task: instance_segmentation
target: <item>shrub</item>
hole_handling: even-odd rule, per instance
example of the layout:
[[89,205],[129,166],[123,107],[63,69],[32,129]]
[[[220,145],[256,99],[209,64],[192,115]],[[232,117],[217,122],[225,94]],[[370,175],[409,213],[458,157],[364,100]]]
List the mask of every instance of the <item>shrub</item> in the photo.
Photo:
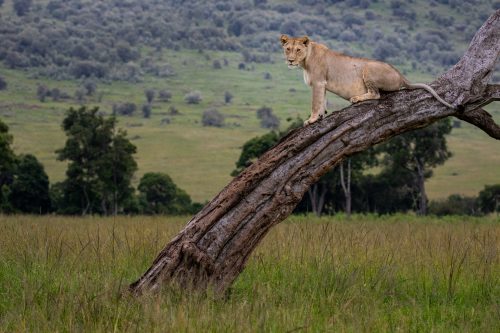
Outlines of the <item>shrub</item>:
[[136,104],[132,103],[125,103],[121,104],[113,105],[113,114],[117,115],[132,116],[135,112],[137,108]]
[[50,91],[50,95],[52,99],[52,101],[59,101],[59,100],[61,97],[61,92],[58,88],[54,88]]
[[7,85],[8,87],[7,83],[4,78],[0,76],[0,91],[3,90],[7,89]]
[[93,96],[97,89],[97,85],[95,81],[94,80],[89,78],[84,81],[82,85],[83,89],[85,89],[85,92],[87,96]]
[[144,93],[148,104],[151,104],[154,99],[155,95],[155,91],[152,89],[145,89]]
[[273,113],[271,108],[264,106],[257,110],[257,116],[261,121],[260,123],[262,128],[273,129],[278,129],[280,124],[280,120]]
[[198,91],[192,91],[185,95],[184,99],[187,104],[198,104],[202,101],[202,97],[200,92]]
[[158,93],[158,97],[159,101],[164,102],[169,102],[172,97],[172,93],[170,91],[166,90],[160,90]]
[[45,85],[41,84],[40,83],[37,87],[37,97],[40,102],[45,102],[45,98],[47,97],[49,90]]
[[272,78],[272,76],[269,72],[265,72],[264,75],[264,79],[267,80],[271,80]]
[[152,108],[151,104],[144,104],[142,107],[142,111],[144,119],[145,118],[150,118],[152,110]]
[[23,16],[29,11],[32,4],[32,0],[13,0],[13,7],[15,11],[18,16]]
[[222,66],[219,60],[214,60],[212,65],[214,69],[221,69],[222,67]]
[[175,106],[171,106],[170,105],[168,114],[173,116],[175,115],[179,115],[180,113],[176,107]]
[[167,174],[161,173],[146,173],[141,179],[138,188],[144,211],[147,214],[179,214],[190,213],[192,209],[192,204],[191,199],[185,191],[177,187],[171,178]]
[[488,185],[479,193],[478,198],[478,205],[481,211],[486,214],[495,212],[498,213],[500,212],[500,183],[495,185]]
[[213,108],[206,110],[203,112],[202,121],[203,126],[223,127],[224,125],[224,117],[217,109]]
[[75,99],[76,100],[81,103],[82,102],[83,102],[85,98],[86,92],[84,89],[80,88],[76,90],[74,95]]
[[472,197],[468,197],[457,194],[453,194],[444,200],[431,201],[429,205],[429,213],[439,216],[450,215],[478,215],[479,211],[477,203],[476,198]]
[[233,98],[233,96],[229,91],[225,91],[224,96],[224,100],[226,104],[230,104]]

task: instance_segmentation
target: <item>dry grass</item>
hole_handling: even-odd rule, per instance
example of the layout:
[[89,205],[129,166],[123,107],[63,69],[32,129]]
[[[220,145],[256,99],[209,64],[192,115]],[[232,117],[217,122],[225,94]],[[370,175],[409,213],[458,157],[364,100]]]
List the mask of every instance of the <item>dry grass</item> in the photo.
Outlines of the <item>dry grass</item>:
[[250,259],[247,267],[224,300],[173,289],[165,290],[158,295],[134,299],[122,295],[121,291],[144,271],[160,249],[183,225],[188,218],[143,217],[95,218],[34,217],[0,217],[0,331],[104,331],[211,332],[298,331],[310,332],[325,331],[379,332],[396,331],[472,331],[493,332],[499,330],[500,266],[498,254],[500,243],[500,227],[498,218],[466,219],[456,218],[438,219],[399,215],[391,217],[355,216],[349,221],[341,216],[328,218],[292,217],[272,230]]

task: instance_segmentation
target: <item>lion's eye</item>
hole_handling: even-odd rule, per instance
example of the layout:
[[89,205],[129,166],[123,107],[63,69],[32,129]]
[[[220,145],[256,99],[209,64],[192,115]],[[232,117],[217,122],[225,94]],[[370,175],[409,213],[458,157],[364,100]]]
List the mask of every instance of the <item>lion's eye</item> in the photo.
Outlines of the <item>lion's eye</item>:
[[298,48],[297,53],[299,53],[303,50],[299,49]]
[[290,50],[289,46],[286,50],[289,51],[290,51]]

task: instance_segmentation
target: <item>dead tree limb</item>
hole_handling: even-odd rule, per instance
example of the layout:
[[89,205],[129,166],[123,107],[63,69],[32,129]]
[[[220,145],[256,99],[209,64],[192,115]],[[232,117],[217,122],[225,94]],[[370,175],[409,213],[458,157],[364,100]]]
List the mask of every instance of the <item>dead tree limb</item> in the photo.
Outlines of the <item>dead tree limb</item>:
[[437,92],[448,101],[452,101],[456,109],[447,108],[423,90],[407,90],[389,94],[376,101],[369,101],[343,109],[318,122],[291,133],[232,181],[186,225],[184,229],[163,249],[143,276],[129,287],[131,292],[137,295],[158,289],[164,284],[173,282],[201,290],[211,287],[217,292],[224,292],[240,273],[253,250],[270,229],[289,215],[310,186],[329,170],[354,154],[402,133],[427,126],[440,119],[451,116],[455,116],[480,128],[495,139],[500,139],[500,128],[481,107],[499,98],[499,85],[487,85],[498,58],[500,49],[500,10],[494,13],[477,32],[465,54],[455,66],[431,84]]

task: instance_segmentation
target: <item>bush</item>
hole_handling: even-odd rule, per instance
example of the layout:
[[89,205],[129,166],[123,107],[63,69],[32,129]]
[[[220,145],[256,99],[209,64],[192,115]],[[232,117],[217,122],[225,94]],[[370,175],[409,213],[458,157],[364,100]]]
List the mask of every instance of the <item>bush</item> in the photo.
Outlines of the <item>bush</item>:
[[222,67],[222,66],[219,60],[214,60],[212,65],[214,69],[221,69]]
[[2,90],[6,90],[8,85],[7,84],[7,83],[4,78],[0,76],[0,91]]
[[132,116],[135,112],[137,108],[136,104],[132,103],[125,103],[121,104],[113,105],[113,114],[115,115]]
[[271,108],[267,107],[264,106],[257,110],[257,116],[261,121],[260,123],[262,128],[270,129],[274,130],[279,128],[280,122],[279,118],[276,117],[273,113]]
[[439,216],[450,215],[478,215],[479,211],[477,203],[476,198],[472,197],[468,197],[457,194],[453,194],[444,200],[431,201],[429,205],[429,213]]
[[180,113],[176,107],[174,106],[170,106],[169,109],[168,114],[173,116],[175,115],[179,115]]
[[224,117],[217,109],[213,108],[206,110],[203,112],[202,121],[203,126],[223,127],[224,125]]
[[144,93],[148,104],[151,104],[154,99],[155,95],[155,91],[152,89],[145,89]]
[[32,4],[32,0],[13,0],[13,7],[15,11],[18,16],[23,16],[29,11]]
[[37,87],[37,97],[40,102],[45,102],[45,100],[48,94],[49,90],[45,85],[39,84]]
[[86,91],[84,89],[80,88],[75,91],[74,96],[75,100],[81,103],[82,102],[85,100]]
[[141,179],[138,188],[140,194],[140,198],[143,208],[143,213],[150,214],[183,214],[193,212],[191,199],[185,191],[177,187],[171,178],[167,174],[150,172],[145,174]]
[[479,193],[478,198],[478,205],[481,211],[485,214],[496,212],[496,213],[500,213],[500,183],[495,185],[488,185]]
[[202,101],[202,97],[200,92],[198,91],[192,91],[185,95],[184,99],[187,104],[198,104]]
[[224,96],[224,100],[226,104],[230,104],[233,98],[233,96],[229,91],[225,91]]
[[159,101],[164,102],[169,102],[172,97],[172,93],[170,91],[166,90],[160,90],[158,93],[158,97]]
[[142,111],[144,119],[145,118],[150,118],[152,110],[152,108],[151,104],[144,104],[142,107]]

